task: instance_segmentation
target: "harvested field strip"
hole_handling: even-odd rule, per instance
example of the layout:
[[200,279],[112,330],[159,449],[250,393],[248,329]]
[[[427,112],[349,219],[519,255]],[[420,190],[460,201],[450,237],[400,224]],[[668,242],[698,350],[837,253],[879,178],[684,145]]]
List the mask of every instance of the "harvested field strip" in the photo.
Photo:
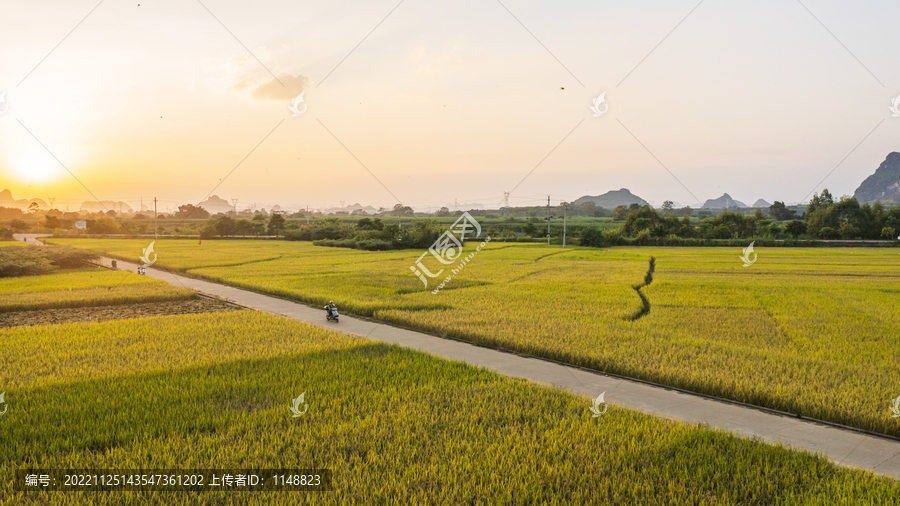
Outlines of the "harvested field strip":
[[174,301],[74,308],[49,309],[0,313],[0,328],[23,326],[46,325],[80,322],[100,322],[104,321],[145,317],[211,313],[240,310],[233,306],[205,299]]

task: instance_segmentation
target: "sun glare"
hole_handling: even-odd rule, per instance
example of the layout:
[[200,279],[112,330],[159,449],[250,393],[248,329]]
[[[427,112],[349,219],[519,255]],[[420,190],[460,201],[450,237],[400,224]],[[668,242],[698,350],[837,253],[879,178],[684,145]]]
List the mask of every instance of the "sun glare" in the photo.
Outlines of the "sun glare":
[[46,182],[58,178],[63,170],[53,158],[49,154],[36,151],[32,151],[21,155],[14,165],[16,177],[23,182],[35,183]]

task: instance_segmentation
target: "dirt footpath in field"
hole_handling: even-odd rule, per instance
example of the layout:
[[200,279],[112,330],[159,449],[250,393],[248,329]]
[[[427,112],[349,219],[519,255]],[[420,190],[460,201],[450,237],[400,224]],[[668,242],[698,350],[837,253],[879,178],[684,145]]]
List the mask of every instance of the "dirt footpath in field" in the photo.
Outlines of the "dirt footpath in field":
[[208,313],[240,310],[240,308],[204,299],[196,300],[133,304],[122,305],[23,311],[0,313],[0,328],[34,325],[44,325],[77,322],[98,322],[111,320],[158,316]]

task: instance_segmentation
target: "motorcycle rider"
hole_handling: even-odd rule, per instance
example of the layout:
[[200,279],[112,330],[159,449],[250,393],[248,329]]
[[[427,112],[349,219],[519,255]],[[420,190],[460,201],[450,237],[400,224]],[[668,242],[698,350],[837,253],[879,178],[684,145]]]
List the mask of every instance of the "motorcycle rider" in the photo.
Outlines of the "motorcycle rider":
[[334,316],[337,310],[336,306],[333,301],[329,301],[329,303],[325,305],[326,314],[328,319],[332,319]]

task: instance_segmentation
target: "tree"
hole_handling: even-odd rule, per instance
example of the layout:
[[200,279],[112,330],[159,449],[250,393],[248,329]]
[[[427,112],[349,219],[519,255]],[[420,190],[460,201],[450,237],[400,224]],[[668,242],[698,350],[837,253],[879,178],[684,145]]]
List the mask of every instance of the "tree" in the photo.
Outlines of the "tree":
[[178,207],[178,210],[175,214],[175,218],[184,219],[190,218],[205,219],[210,217],[210,213],[201,207],[190,204],[186,204]]
[[616,221],[620,221],[625,220],[627,216],[629,211],[628,207],[622,205],[615,207],[612,213],[613,219]]
[[28,212],[32,214],[35,214],[39,209],[39,205],[35,202],[31,202],[28,207]]
[[810,221],[810,216],[818,210],[825,210],[831,206],[834,202],[833,197],[827,189],[824,189],[821,195],[814,194],[807,207],[806,212],[807,221]]
[[65,228],[62,220],[55,216],[47,216],[45,219],[44,226],[50,229],[58,229]]
[[661,209],[663,210],[664,214],[666,214],[670,213],[674,211],[674,204],[671,200],[667,200],[663,202]]
[[112,234],[119,233],[121,230],[117,223],[108,218],[99,218],[95,220],[86,220],[87,229],[88,233],[97,234]]
[[785,228],[787,233],[796,238],[797,237],[806,233],[807,231],[807,224],[803,221],[798,220],[794,220],[787,224]]
[[582,204],[582,206],[585,216],[592,217],[596,216],[598,211],[598,207],[595,202],[591,201],[587,201]]
[[435,214],[435,216],[440,217],[445,217],[450,216],[450,212],[449,208],[445,207],[441,207]]
[[382,230],[384,226],[379,218],[372,219],[368,218],[362,218],[356,223],[356,228],[360,230]]
[[200,239],[211,239],[219,235],[218,234],[215,223],[212,221],[207,221],[203,226],[200,231]]
[[236,222],[231,218],[227,216],[223,216],[215,220],[214,223],[217,232],[219,236],[231,236],[235,234],[235,230]]
[[251,235],[253,232],[253,227],[250,221],[245,219],[240,219],[235,222],[234,230],[234,234],[241,236]]
[[251,224],[251,232],[258,236],[264,232],[266,227],[266,222],[265,217],[260,214],[256,214],[253,218]]
[[392,214],[396,216],[411,216],[414,212],[412,208],[408,206],[404,206],[398,203],[394,205],[393,209]]
[[32,227],[22,220],[18,219],[14,219],[11,223],[11,229],[18,231],[23,231],[28,230]]
[[270,235],[280,235],[284,230],[286,225],[286,221],[283,216],[279,213],[273,213],[270,218],[268,224],[268,231]]

